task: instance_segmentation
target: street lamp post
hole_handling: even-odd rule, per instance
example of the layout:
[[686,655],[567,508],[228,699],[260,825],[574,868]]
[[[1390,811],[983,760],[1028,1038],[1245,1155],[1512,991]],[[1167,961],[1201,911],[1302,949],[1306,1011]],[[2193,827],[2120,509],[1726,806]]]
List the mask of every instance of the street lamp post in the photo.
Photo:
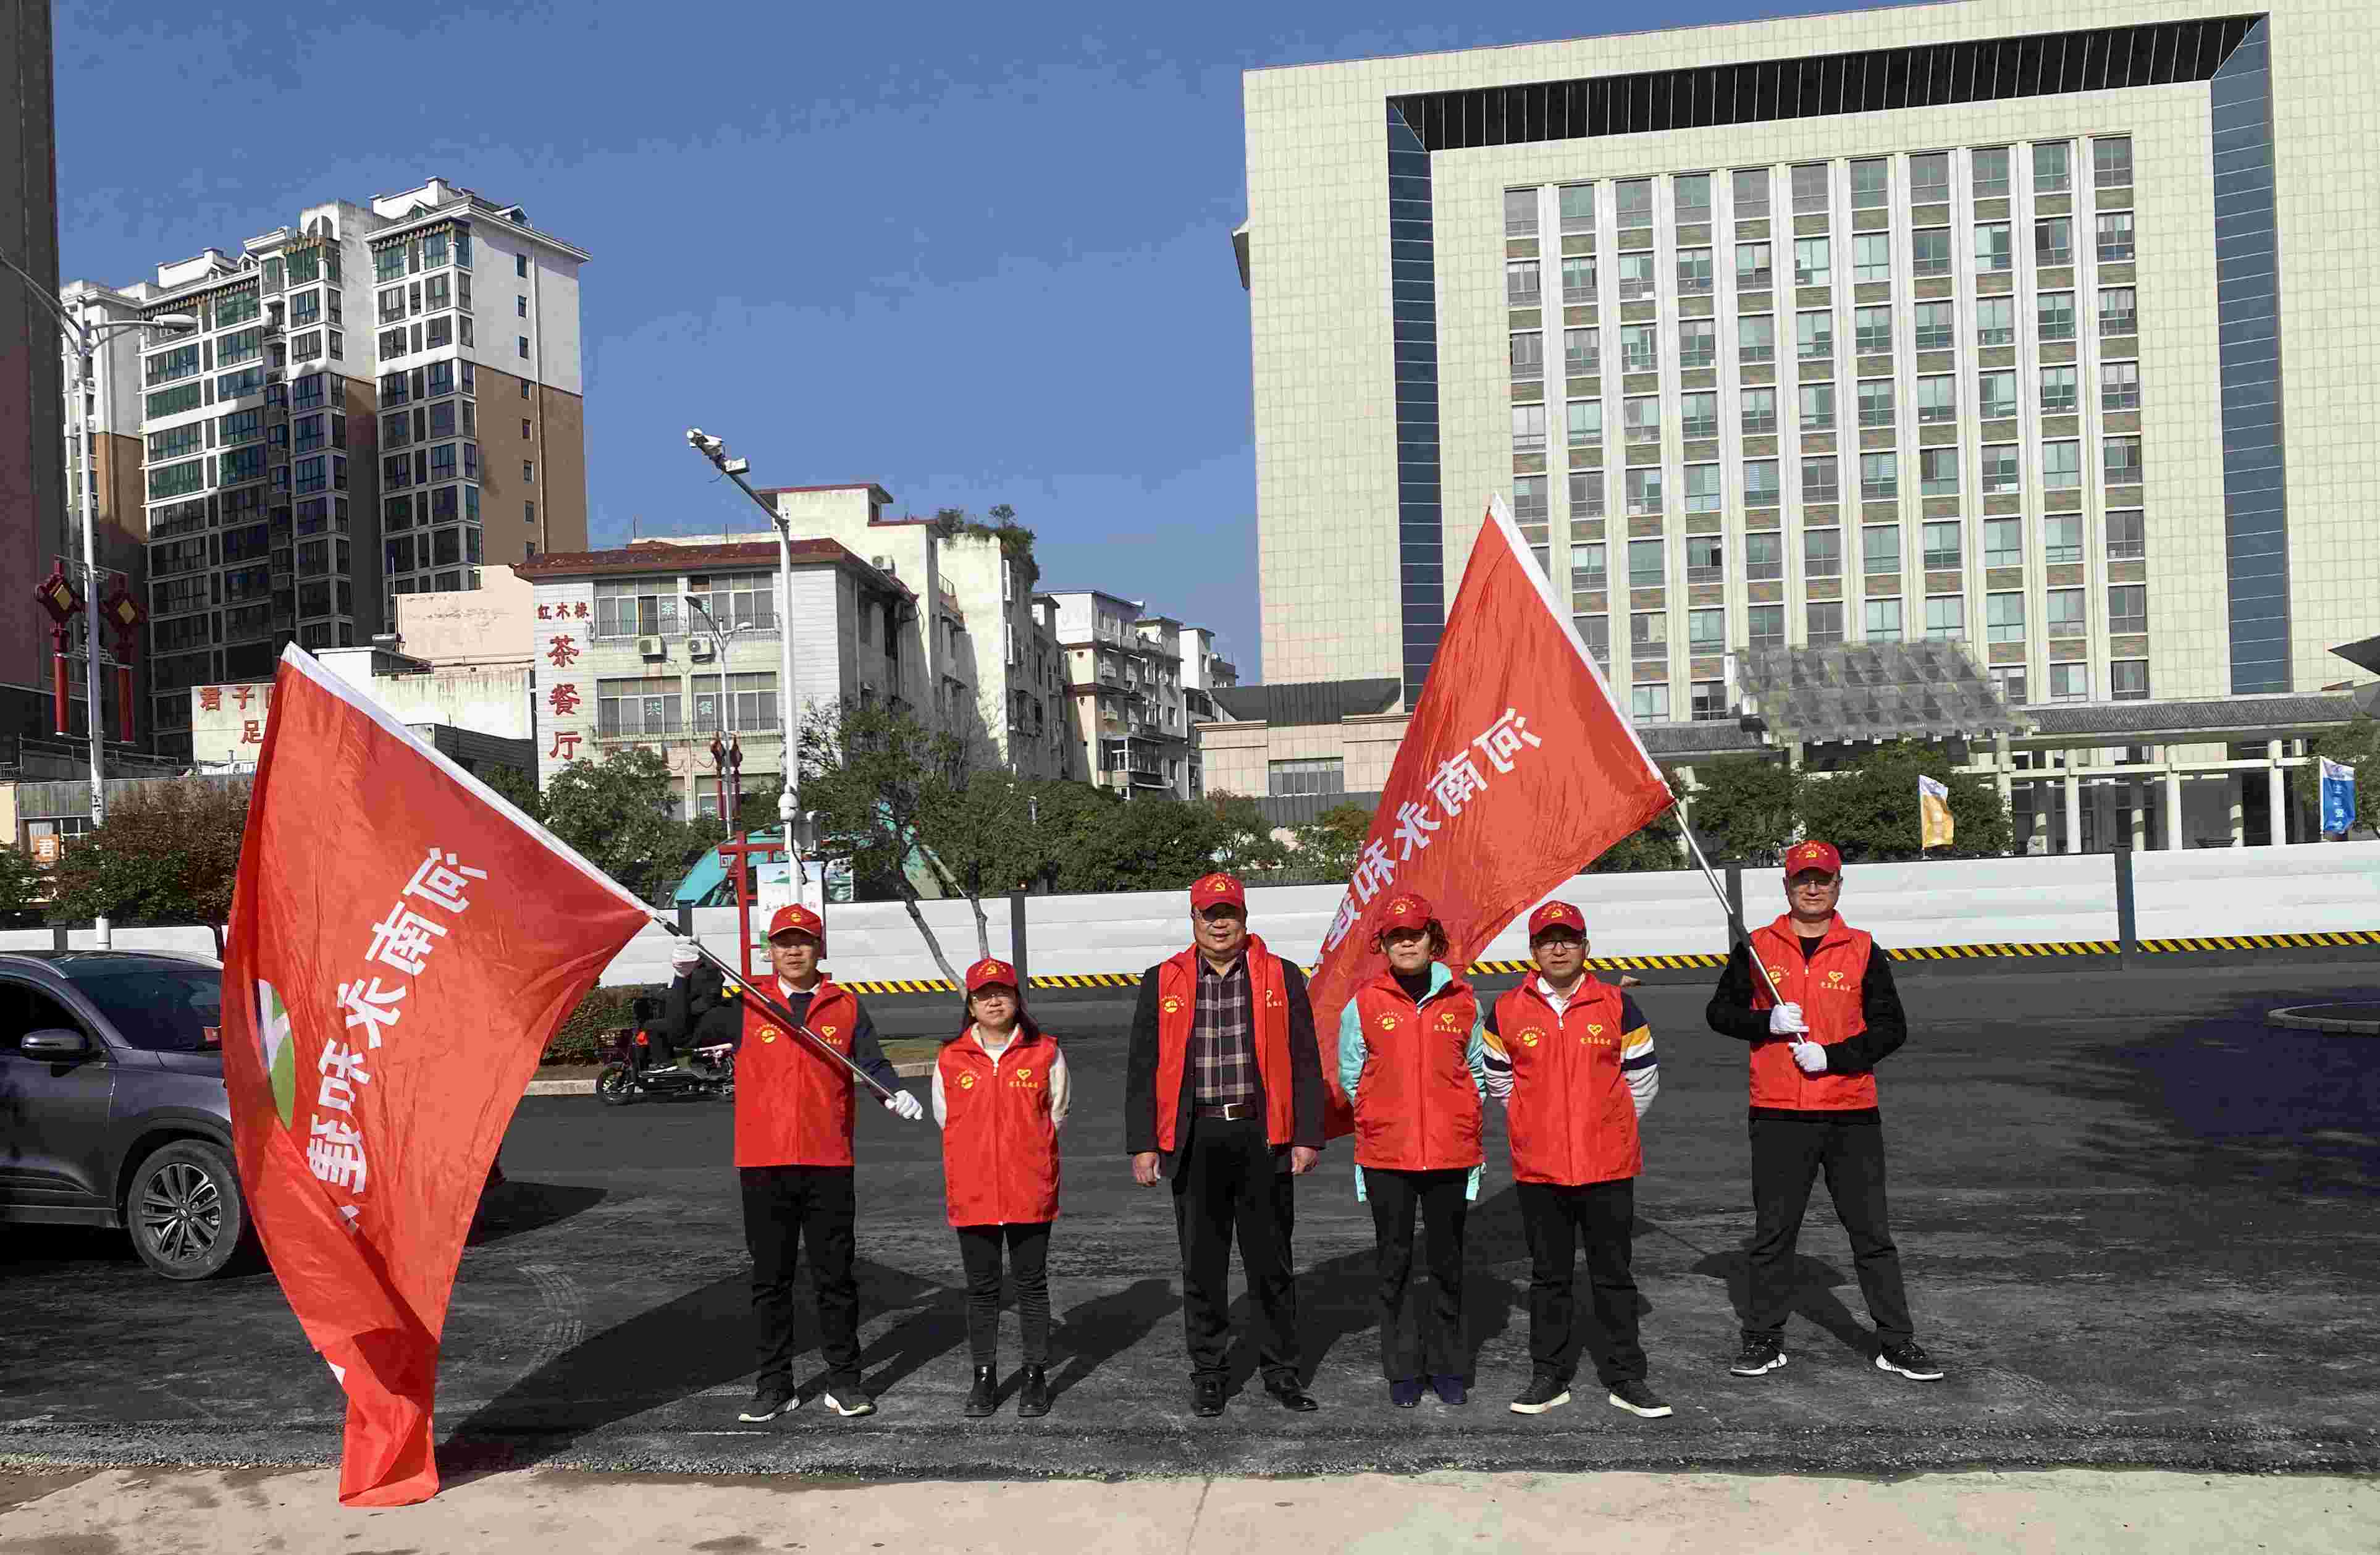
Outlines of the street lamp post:
[[[11,261],[0,255],[0,262],[54,313],[78,356],[77,417],[80,429],[81,566],[85,589],[85,680],[91,795],[91,826],[95,832],[104,823],[105,803],[100,650],[96,616],[99,582],[95,543],[95,471],[91,426],[95,407],[83,401],[100,399],[102,389],[93,372],[98,340],[123,329],[145,327],[178,331],[195,328],[200,321],[192,314],[164,314],[147,319],[94,322],[68,312],[49,289]],[[108,918],[94,919],[98,947],[110,948],[113,939]]]

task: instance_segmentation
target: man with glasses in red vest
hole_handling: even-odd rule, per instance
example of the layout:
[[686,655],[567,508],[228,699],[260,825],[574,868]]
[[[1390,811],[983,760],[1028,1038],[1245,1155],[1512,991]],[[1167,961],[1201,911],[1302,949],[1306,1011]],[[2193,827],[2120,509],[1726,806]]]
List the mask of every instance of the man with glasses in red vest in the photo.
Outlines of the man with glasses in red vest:
[[1132,1029],[1125,1085],[1125,1135],[1136,1181],[1146,1187],[1171,1180],[1183,1265],[1185,1339],[1193,1369],[1193,1408],[1203,1418],[1222,1413],[1227,1378],[1229,1251],[1235,1233],[1259,1321],[1258,1350],[1267,1390],[1285,1409],[1308,1413],[1318,1406],[1303,1386],[1291,1244],[1293,1221],[1293,1177],[1313,1170],[1324,1144],[1326,1093],[1305,979],[1298,966],[1274,954],[1247,931],[1245,887],[1228,873],[1198,879],[1190,891],[1194,945],[1145,973]]
[[[1734,948],[1706,1012],[1713,1030],[1751,1043],[1749,1132],[1756,1228],[1749,1255],[1749,1303],[1733,1374],[1755,1378],[1786,1365],[1781,1335],[1795,1294],[1794,1256],[1814,1179],[1823,1171],[1836,1211],[1850,1238],[1857,1277],[1878,1340],[1877,1368],[1922,1381],[1944,1375],[1914,1339],[1897,1248],[1888,1231],[1884,1153],[1875,1067],[1906,1042],[1907,1024],[1887,958],[1867,933],[1849,927],[1835,911],[1841,889],[1841,856],[1831,844],[1809,840],[1789,849],[1784,864],[1789,911]],[[1756,954],[1767,976],[1755,974],[1750,957]]]

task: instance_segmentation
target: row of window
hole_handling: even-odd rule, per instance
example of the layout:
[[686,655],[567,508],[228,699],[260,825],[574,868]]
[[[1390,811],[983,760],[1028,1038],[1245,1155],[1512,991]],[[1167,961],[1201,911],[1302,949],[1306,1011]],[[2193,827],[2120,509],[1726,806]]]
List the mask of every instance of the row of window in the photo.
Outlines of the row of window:
[[427,568],[480,565],[482,561],[482,528],[475,523],[390,537],[383,541],[384,576],[395,577]]
[[[1961,571],[1965,563],[1961,520],[1930,520],[1920,526],[1920,564],[1928,572]],[[1865,525],[1860,533],[1864,576],[1899,577],[1905,567],[1901,525]],[[2007,517],[1981,521],[1982,564],[1988,569],[2018,568],[2024,564],[2023,518]],[[2080,565],[2083,559],[2084,520],[2078,515],[2053,515],[2042,521],[2041,550],[2045,565]],[[1626,541],[1627,586],[1633,589],[1664,587],[1668,581],[1668,541],[1658,537]],[[1726,541],[1718,535],[1696,535],[1683,539],[1684,578],[1690,586],[1725,581]],[[1786,538],[1773,530],[1741,536],[1744,577],[1753,581],[1783,579]],[[1829,528],[1803,531],[1803,571],[1804,577],[1840,577],[1843,573],[1842,530]],[[2106,553],[2109,560],[2138,560],[2145,556],[2143,510],[2123,509],[2108,513],[2105,526]],[[1609,586],[1607,541],[1574,540],[1569,551],[1572,591],[1602,591]]]
[[[1911,205],[1946,204],[1952,198],[1952,152],[1913,152],[1907,157],[1908,199]],[[2073,144],[2070,140],[2032,141],[2026,157],[2035,195],[2067,194],[2073,187]],[[2007,198],[2011,194],[2015,148],[1999,146],[1964,152],[1973,199]],[[1828,213],[1836,189],[1831,163],[1793,164],[1788,172],[1791,209],[1796,215]],[[1682,225],[1713,221],[1714,175],[1697,171],[1669,176],[1673,220]],[[1890,202],[1892,156],[1849,160],[1850,205],[1854,209],[1885,209]],[[1655,178],[1617,179],[1610,188],[1616,225],[1624,231],[1655,225]],[[2095,137],[2092,144],[2093,179],[2097,188],[2126,188],[2133,183],[2132,148],[2129,136]],[[1775,168],[1735,169],[1727,177],[1735,219],[1769,215]],[[1562,233],[1593,232],[1597,225],[1596,183],[1562,184],[1557,190],[1558,219]],[[1540,226],[1537,188],[1519,187],[1504,193],[1504,225],[1508,237],[1535,237]]]
[[[2047,666],[2047,701],[2087,701],[2091,696],[2091,669],[2087,662],[2053,662]],[[2117,700],[2145,699],[2150,696],[2149,667],[2146,660],[2116,660],[2109,662],[2109,698]],[[1667,722],[1672,717],[1670,688],[1665,682],[1631,686],[1631,711],[1635,722]],[[1690,717],[1696,722],[1734,717],[1722,681],[1704,681],[1692,684]],[[1988,672],[2006,701],[2014,707],[2032,703],[2026,670],[2006,666]],[[1822,640],[1840,641],[1840,610],[1836,611],[1833,637]],[[1822,629],[1813,623],[1814,634]]]
[[466,230],[427,232],[377,249],[373,253],[375,282],[384,283],[451,264],[464,271],[472,268],[472,239]]
[[777,730],[777,676],[772,671],[725,674],[600,679],[596,682],[596,718],[598,737],[640,737],[720,730],[767,731]]
[[[1922,601],[1923,626],[1911,618],[1908,602],[1899,598],[1871,599],[1861,602],[1864,642],[1900,642],[1912,636],[1933,641],[1967,641],[1966,598],[1961,595],[1937,595]],[[2044,626],[2046,638],[2058,643],[2088,636],[2086,589],[2064,589],[2046,591]],[[1985,595],[1987,636],[1992,644],[2015,644],[2026,641],[2025,596],[2018,592]],[[1685,645],[1690,655],[1709,656],[1726,652],[1730,647],[1724,607],[1687,610]],[[2138,635],[2147,631],[2144,585],[2119,585],[2107,589],[2109,634]],[[1639,612],[1629,616],[1632,659],[1660,658],[1669,646],[1670,616],[1665,612]],[[1755,650],[1786,646],[1784,605],[1750,606],[1746,613],[1748,646]],[[1815,634],[1840,619],[1842,601],[1813,601],[1828,608],[1810,622]],[[1813,636],[1814,644],[1842,640],[1838,636]]]
[[382,529],[388,532],[462,522],[478,525],[481,516],[480,487],[468,484],[451,484],[385,498],[382,503]]
[[[685,632],[745,629],[775,630],[774,581],[767,573],[742,575],[696,575],[684,578],[599,579],[595,585],[594,638],[675,637]],[[692,599],[693,607],[682,609],[681,601]]]
[[[1917,450],[1917,492],[1925,497],[1956,496],[1961,490],[1963,452],[1956,446]],[[1896,450],[1859,454],[1857,495],[1861,501],[1891,501],[1902,495],[1901,461]],[[1628,468],[1622,474],[1623,501],[1629,516],[1657,516],[1668,510],[1666,472],[1658,466]],[[2082,442],[2066,438],[2041,443],[2041,485],[2045,491],[2077,491],[2083,485]],[[2144,480],[2143,440],[2135,434],[2102,437],[2102,478],[2108,487],[2136,486]],[[2018,443],[1998,443],[1983,448],[1980,488],[1985,495],[2021,494],[2023,481]],[[1804,505],[1844,501],[1840,474],[1843,459],[1832,455],[1803,456],[1799,497]],[[1703,462],[1683,467],[1682,509],[1689,513],[1719,513],[1723,503],[1721,465]],[[1755,508],[1782,503],[1781,461],[1772,457],[1742,461],[1742,504]],[[1542,521],[1548,512],[1548,476],[1514,476],[1513,516],[1522,522]],[[1597,516],[1603,511],[1603,482],[1600,468],[1568,473],[1572,516]],[[1513,407],[1516,451],[1544,447],[1543,406]]]

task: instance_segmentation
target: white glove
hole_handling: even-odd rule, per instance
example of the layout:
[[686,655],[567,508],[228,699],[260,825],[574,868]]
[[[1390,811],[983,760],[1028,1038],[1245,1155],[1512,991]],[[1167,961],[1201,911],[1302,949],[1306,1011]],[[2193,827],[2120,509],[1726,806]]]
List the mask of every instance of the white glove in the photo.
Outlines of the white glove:
[[686,976],[701,963],[702,958],[698,948],[692,941],[681,940],[675,942],[672,954],[671,963],[675,975]]
[[913,1094],[905,1089],[896,1091],[883,1102],[887,1110],[893,1112],[904,1120],[914,1121],[923,1116],[924,1107]]
[[1792,1043],[1791,1051],[1794,1062],[1805,1075],[1816,1075],[1826,1072],[1828,1065],[1826,1049],[1821,1045],[1806,1040],[1797,1040]]
[[1788,1036],[1804,1034],[1808,1029],[1802,1007],[1797,1003],[1779,1003],[1772,1007],[1768,1029],[1773,1036]]

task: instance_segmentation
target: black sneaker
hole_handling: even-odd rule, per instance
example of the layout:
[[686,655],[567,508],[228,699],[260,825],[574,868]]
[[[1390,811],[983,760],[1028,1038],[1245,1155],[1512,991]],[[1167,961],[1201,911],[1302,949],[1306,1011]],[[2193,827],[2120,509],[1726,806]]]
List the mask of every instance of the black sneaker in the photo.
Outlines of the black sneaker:
[[1745,1336],[1738,1355],[1730,1368],[1734,1375],[1745,1377],[1758,1376],[1785,1367],[1788,1360],[1781,1348],[1781,1342],[1773,1336]]
[[1571,1397],[1566,1383],[1553,1374],[1540,1371],[1535,1374],[1528,1387],[1511,1403],[1511,1412],[1525,1415],[1537,1415],[1571,1403]]
[[831,1389],[820,1395],[823,1403],[833,1414],[846,1418],[868,1415],[875,1413],[877,1407],[873,1398],[856,1387],[840,1392]]
[[768,1380],[760,1383],[752,1401],[738,1416],[739,1420],[748,1423],[763,1423],[797,1409],[801,1402],[798,1394],[788,1381]]
[[1671,1416],[1671,1407],[1656,1394],[1644,1379],[1630,1379],[1612,1385],[1609,1392],[1609,1402],[1615,1406],[1644,1418],[1658,1418]]
[[1912,1340],[1900,1343],[1882,1346],[1875,1363],[1877,1367],[1915,1380],[1938,1380],[1944,1376],[1943,1369]]

